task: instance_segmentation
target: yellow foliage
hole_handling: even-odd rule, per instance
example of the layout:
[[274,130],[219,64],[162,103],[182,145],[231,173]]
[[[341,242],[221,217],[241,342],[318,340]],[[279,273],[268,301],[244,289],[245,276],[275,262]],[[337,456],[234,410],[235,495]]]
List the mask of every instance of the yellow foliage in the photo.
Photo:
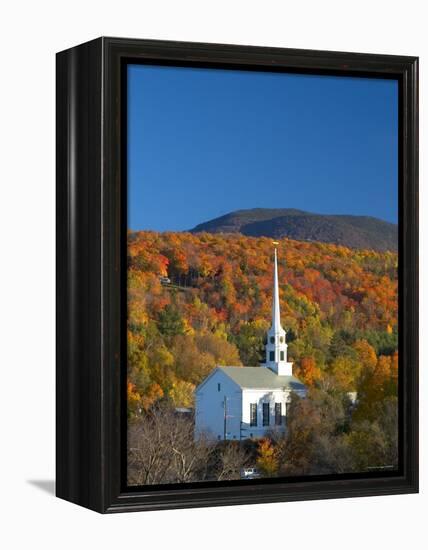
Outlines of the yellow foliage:
[[279,464],[278,450],[272,443],[270,439],[266,438],[262,438],[258,443],[257,455],[257,466],[265,476],[273,476],[278,472]]
[[376,353],[373,347],[365,340],[357,340],[353,346],[357,353],[359,361],[360,361],[362,368],[371,370],[371,371],[375,369],[377,362],[377,358]]
[[195,385],[189,382],[181,380],[177,380],[173,385],[169,393],[169,395],[173,402],[175,407],[192,407],[194,403],[194,395]]

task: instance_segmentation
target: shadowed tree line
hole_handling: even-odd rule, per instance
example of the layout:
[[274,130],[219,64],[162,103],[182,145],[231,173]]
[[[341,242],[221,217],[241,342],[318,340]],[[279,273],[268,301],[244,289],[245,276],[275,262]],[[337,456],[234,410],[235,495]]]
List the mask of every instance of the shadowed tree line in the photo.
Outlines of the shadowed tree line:
[[312,388],[305,400],[293,394],[287,410],[287,432],[282,437],[273,432],[260,440],[228,441],[213,443],[204,438],[194,441],[193,417],[179,415],[168,405],[156,405],[139,417],[134,417],[129,424],[129,450],[128,475],[130,484],[142,485],[147,484],[180,483],[209,480],[232,480],[241,478],[243,468],[256,466],[263,477],[279,477],[360,472],[394,469],[398,467],[398,421],[397,398],[391,395],[380,397],[370,405],[371,409],[367,418],[361,419],[358,413],[358,405],[354,405],[346,394]]

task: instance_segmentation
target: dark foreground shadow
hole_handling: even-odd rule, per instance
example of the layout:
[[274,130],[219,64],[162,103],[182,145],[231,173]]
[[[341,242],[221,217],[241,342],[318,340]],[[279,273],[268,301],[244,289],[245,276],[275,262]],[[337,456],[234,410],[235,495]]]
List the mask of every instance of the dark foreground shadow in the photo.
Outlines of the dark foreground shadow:
[[53,496],[55,495],[55,481],[53,480],[27,480],[27,483],[34,486],[43,491]]

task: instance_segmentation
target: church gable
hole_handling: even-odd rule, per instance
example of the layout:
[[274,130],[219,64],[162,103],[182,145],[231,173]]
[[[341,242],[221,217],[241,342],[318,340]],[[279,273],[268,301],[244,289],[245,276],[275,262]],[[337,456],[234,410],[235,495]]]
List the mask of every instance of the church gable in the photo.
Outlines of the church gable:
[[221,389],[221,384],[227,384],[228,388],[230,385],[235,390],[240,390],[240,385],[223,370],[226,368],[243,369],[246,367],[223,367],[217,366],[199,385],[195,390],[195,394],[200,394],[208,391],[212,391],[216,387]]

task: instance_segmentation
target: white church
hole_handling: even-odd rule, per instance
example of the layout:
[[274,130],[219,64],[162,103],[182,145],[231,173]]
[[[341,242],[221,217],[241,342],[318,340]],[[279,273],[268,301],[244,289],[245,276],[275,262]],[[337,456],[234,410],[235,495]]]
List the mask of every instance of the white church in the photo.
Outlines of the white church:
[[259,438],[274,430],[284,432],[286,428],[287,407],[292,391],[302,397],[306,397],[306,387],[292,375],[293,365],[287,359],[286,331],[281,327],[277,259],[277,251],[275,247],[274,264],[274,282],[271,326],[267,333],[266,356],[265,363],[255,367],[221,366],[215,368],[195,390],[195,439],[203,434],[211,440],[240,440],[250,438]]

